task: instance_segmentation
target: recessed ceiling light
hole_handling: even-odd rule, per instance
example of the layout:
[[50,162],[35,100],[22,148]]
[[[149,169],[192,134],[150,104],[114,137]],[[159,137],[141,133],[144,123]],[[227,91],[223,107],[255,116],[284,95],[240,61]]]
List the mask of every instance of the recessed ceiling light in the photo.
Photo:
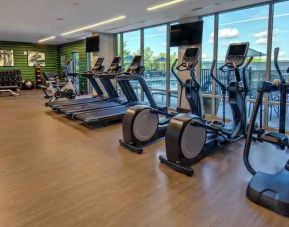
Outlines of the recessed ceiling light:
[[107,20],[94,24],[83,27],[70,31],[66,32],[60,35],[64,36],[78,32],[89,29],[93,28],[106,24],[112,23],[116,21],[122,20],[126,18],[126,16],[121,16],[117,17]]
[[185,1],[183,0],[175,0],[168,2],[159,4],[154,6],[152,6],[148,8],[147,7],[147,11],[151,11],[166,7],[179,3]]
[[56,38],[55,36],[50,36],[52,37],[49,37],[39,40],[38,43],[42,43],[47,41],[52,40]]

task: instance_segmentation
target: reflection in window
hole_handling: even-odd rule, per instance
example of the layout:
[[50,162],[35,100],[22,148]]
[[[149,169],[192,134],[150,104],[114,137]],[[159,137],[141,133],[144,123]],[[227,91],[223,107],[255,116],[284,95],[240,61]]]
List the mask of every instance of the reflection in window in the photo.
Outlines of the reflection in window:
[[[268,33],[268,20],[269,6],[267,5],[261,6],[232,12],[220,14],[219,21],[218,53],[218,66],[219,68],[224,62],[227,50],[230,43],[249,42],[250,44],[250,48],[248,56],[254,56],[254,59],[247,71],[248,84],[250,88],[249,97],[253,102],[256,97],[256,90],[258,82],[264,79],[266,70],[267,37]],[[233,74],[218,72],[218,76],[221,81],[226,84],[231,80],[235,79]],[[222,108],[219,107],[218,116],[222,116]],[[221,94],[221,89],[217,86],[217,94]],[[250,99],[247,104],[249,105]]]
[[166,60],[167,34],[167,25],[155,27],[149,28],[144,30],[144,54],[145,78],[147,83],[150,88],[153,95],[158,104],[165,105],[166,103],[166,66],[167,58]]
[[[289,18],[289,3],[287,0],[286,2],[282,2],[274,4],[274,13],[273,36],[273,41],[272,46],[273,50],[271,59],[272,59],[271,67],[270,80],[272,81],[275,79],[279,78],[275,67],[273,61],[274,57],[273,54],[276,47],[280,47],[279,58],[279,65],[281,70],[287,81],[289,80],[289,75],[287,72],[289,65],[289,46],[288,44],[289,26],[288,22]],[[269,100],[272,105],[269,105],[269,109],[268,118],[269,126],[274,127],[278,127],[279,123],[279,117],[280,111],[279,113],[280,108],[278,102],[280,101],[280,97],[279,93],[273,93],[269,95]],[[286,124],[286,128],[289,129],[289,121],[287,120]],[[289,103],[289,96],[287,99],[287,103]],[[287,106],[287,115],[289,110]]]

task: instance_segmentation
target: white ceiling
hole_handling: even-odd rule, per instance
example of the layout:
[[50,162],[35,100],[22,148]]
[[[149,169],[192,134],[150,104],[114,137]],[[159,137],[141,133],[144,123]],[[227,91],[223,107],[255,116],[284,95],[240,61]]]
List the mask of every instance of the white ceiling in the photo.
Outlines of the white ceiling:
[[[79,39],[81,39],[92,32],[96,32],[115,33],[158,24],[177,20],[183,18],[198,16],[259,3],[269,1],[267,0],[186,0],[175,5],[152,12],[146,11],[146,8],[153,5],[169,1],[170,0],[2,0],[0,10],[0,40],[5,41],[9,41],[30,42],[35,43],[39,40],[51,36],[56,35],[57,39],[46,43],[55,44],[65,43]],[[104,25],[85,32],[81,32],[65,37],[61,37],[61,33],[116,17],[122,15],[126,15],[127,19]]]

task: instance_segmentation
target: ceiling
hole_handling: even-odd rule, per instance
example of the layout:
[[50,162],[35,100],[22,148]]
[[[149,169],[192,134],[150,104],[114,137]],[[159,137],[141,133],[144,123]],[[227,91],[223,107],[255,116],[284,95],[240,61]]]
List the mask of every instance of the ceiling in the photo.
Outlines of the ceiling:
[[[155,11],[148,12],[145,8],[161,3],[169,1],[170,0],[11,0],[7,1],[1,1],[0,14],[0,41],[11,41],[36,43],[38,40],[52,36],[56,36],[57,39],[45,42],[51,44],[59,44],[81,39],[93,32],[115,33],[177,20],[183,18],[205,15],[213,13],[269,1],[267,0],[189,0]],[[126,15],[126,19],[109,24],[103,25],[96,28],[62,37],[61,34],[65,32],[123,15]]]

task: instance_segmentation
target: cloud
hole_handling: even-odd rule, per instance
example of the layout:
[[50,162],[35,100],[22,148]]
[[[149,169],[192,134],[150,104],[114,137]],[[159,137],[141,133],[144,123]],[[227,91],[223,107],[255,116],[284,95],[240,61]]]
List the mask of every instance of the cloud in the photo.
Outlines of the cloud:
[[235,38],[239,36],[240,34],[239,30],[235,28],[223,28],[225,29],[220,29],[219,32],[219,38],[229,39],[231,38]]
[[209,44],[213,45],[214,43],[214,33],[213,31],[210,35],[209,42]]
[[262,37],[260,38],[258,38],[255,42],[255,44],[260,45],[267,45],[267,36],[266,38]]
[[259,39],[262,38],[267,38],[268,31],[267,33],[267,31],[264,31],[260,32],[253,34],[254,37]]
[[286,52],[282,51],[279,52],[279,57],[284,59],[285,57],[286,59]]

